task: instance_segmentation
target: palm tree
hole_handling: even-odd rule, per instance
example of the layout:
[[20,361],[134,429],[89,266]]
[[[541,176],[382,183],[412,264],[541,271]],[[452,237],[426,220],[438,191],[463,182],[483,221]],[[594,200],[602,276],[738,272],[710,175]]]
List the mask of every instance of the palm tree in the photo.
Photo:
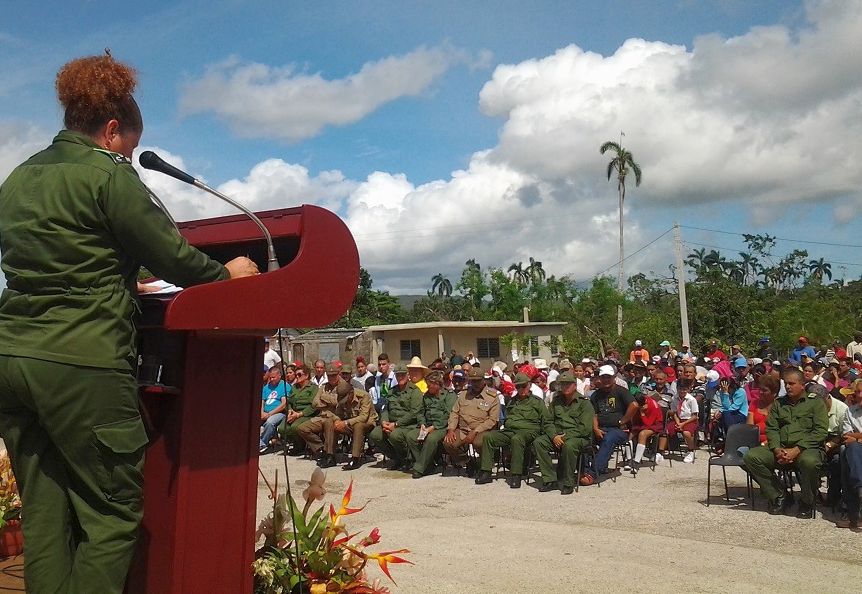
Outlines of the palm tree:
[[702,274],[706,268],[705,260],[706,252],[705,248],[701,248],[692,251],[687,257],[686,263],[691,267],[692,267],[696,275]]
[[[635,174],[635,186],[640,186],[642,176],[640,166],[634,161],[632,153],[622,147],[622,132],[619,144],[612,141],[605,142],[600,148],[600,153],[603,154],[609,150],[613,151],[615,155],[607,165],[607,176],[609,181],[614,170],[616,170],[617,174],[619,201],[619,232],[620,250],[618,280],[618,291],[622,294],[624,290],[623,282],[624,276],[623,269],[624,251],[623,228],[623,207],[625,196],[625,180],[630,170]],[[622,305],[618,305],[618,336],[622,334]]]
[[447,297],[451,296],[452,290],[452,283],[440,273],[438,273],[432,277],[432,287],[431,292],[441,296]]
[[739,252],[740,258],[740,263],[743,272],[744,284],[748,284],[748,279],[752,277],[756,277],[759,266],[759,261],[757,257],[745,252]]
[[512,278],[515,283],[519,286],[525,285],[529,276],[528,269],[525,269],[522,262],[517,262],[519,263],[514,263],[509,266],[508,272],[512,273]]
[[822,258],[816,260],[812,259],[808,264],[808,268],[811,273],[812,277],[816,279],[821,284],[825,275],[830,281],[832,278],[831,264],[827,262]]
[[540,283],[546,278],[546,274],[543,268],[541,261],[536,261],[533,257],[529,257],[530,263],[526,269],[527,276],[534,286]]

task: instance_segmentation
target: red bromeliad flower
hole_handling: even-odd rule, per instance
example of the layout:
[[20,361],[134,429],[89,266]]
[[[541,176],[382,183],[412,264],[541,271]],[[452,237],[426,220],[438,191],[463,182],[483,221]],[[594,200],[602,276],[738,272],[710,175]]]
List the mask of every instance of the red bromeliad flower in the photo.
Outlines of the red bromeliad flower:
[[401,549],[399,550],[376,553],[362,553],[366,559],[375,559],[386,576],[394,583],[396,583],[389,572],[388,567],[388,563],[406,563],[413,564],[412,562],[395,555],[411,552],[407,549]]
[[361,540],[359,544],[364,547],[370,546],[376,544],[380,541],[380,532],[379,528],[374,528],[369,535],[365,537]]

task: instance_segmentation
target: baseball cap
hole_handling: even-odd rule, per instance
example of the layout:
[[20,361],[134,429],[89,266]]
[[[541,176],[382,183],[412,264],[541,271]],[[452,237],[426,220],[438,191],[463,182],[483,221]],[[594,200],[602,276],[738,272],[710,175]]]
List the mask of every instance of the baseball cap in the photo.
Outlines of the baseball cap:
[[660,346],[671,346],[669,341],[665,340],[660,343]]
[[710,387],[714,387],[719,382],[720,376],[718,372],[714,370],[709,370],[706,375],[707,385]]
[[523,386],[529,384],[531,380],[529,376],[523,373],[517,373],[514,379],[514,384],[517,386]]
[[406,374],[408,371],[406,365],[402,363],[400,363],[395,366],[395,371],[394,369],[395,374]]
[[735,360],[734,365],[735,368],[740,368],[749,366],[747,361],[744,357],[740,357]]
[[466,375],[464,371],[462,370],[457,370],[453,372],[453,381],[456,380],[464,380]]
[[764,336],[760,338],[759,343],[761,344],[765,343],[770,342],[770,338],[768,336]]
[[571,371],[565,371],[558,376],[556,380],[557,384],[562,384],[575,383],[576,379]]
[[641,347],[642,345],[642,341],[640,340],[636,340],[635,342],[635,346],[637,347]]
[[616,372],[614,368],[610,365],[602,365],[598,370],[598,376],[615,376]]

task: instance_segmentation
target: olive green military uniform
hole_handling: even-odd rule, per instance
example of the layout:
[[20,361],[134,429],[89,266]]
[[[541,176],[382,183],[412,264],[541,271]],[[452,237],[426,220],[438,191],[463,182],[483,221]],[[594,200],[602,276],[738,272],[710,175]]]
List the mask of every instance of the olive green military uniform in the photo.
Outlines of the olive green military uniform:
[[[545,433],[533,441],[534,452],[545,484],[552,483],[557,480],[562,488],[574,487],[577,460],[579,453],[592,442],[594,410],[589,400],[582,398],[575,392],[571,401],[567,401],[563,393],[557,392],[553,397],[549,410],[551,421],[546,427]],[[559,461],[555,470],[550,453],[556,447],[553,443],[553,437],[560,435],[565,440],[559,451]]]
[[812,506],[820,481],[820,468],[824,462],[825,457],[823,445],[827,436],[828,416],[824,402],[814,394],[807,394],[794,404],[790,400],[789,395],[776,399],[771,408],[766,423],[767,446],[758,446],[748,451],[744,458],[746,466],[753,479],[757,481],[764,496],[771,502],[775,501],[783,494],[783,488],[774,471],[780,467],[775,460],[773,449],[799,447],[802,451],[793,464],[799,471],[801,479],[801,499],[804,504]]
[[287,423],[286,418],[279,428],[279,432],[285,440],[297,445],[305,444],[298,432],[302,425],[307,422],[317,414],[317,410],[313,404],[314,399],[320,387],[308,381],[304,387],[292,390],[287,399],[288,409],[302,413],[302,416],[298,417],[291,423]]
[[[327,425],[334,425],[334,422],[340,419],[338,412],[343,405],[350,392],[350,385],[340,377],[335,387],[327,382],[320,385],[313,399],[312,404],[316,411],[316,415],[299,426],[298,431],[299,436],[303,439],[312,454],[316,453],[325,445],[322,436]],[[332,442],[326,444],[326,454],[334,454],[334,433]]]
[[168,281],[184,287],[230,277],[225,267],[189,245],[151,200],[128,158],[102,150],[89,137],[63,130],[49,146],[13,171],[0,189],[0,247],[7,286],[0,299],[0,432],[10,452],[25,511],[24,531],[26,544],[25,580],[31,592],[121,592],[131,560],[142,514],[143,462],[147,437],[139,412],[135,370],[137,353],[134,319],[138,311],[136,277],[141,265]]
[[415,384],[409,382],[402,391],[397,385],[390,391],[387,402],[381,413],[381,422],[394,422],[397,426],[389,433],[384,432],[381,426],[375,427],[369,435],[369,440],[374,446],[376,450],[382,452],[394,462],[402,464],[405,460],[408,452],[407,435],[409,431],[417,426],[423,397],[422,393]]
[[531,444],[534,439],[547,430],[550,423],[550,418],[548,410],[543,401],[529,394],[521,399],[514,397],[506,407],[505,427],[501,430],[490,431],[485,435],[480,456],[480,469],[484,472],[490,472],[493,464],[494,449],[498,447],[508,447],[511,452],[511,471],[514,476],[524,476],[524,459],[526,450]]
[[[362,390],[354,388],[352,395],[343,404],[338,413],[339,417],[343,419],[346,427],[344,434],[352,435],[351,444],[352,448],[351,457],[360,458],[363,454],[366,435],[375,427],[378,415],[373,405],[370,394]],[[324,436],[327,444],[335,442],[335,423],[330,423],[325,427]],[[328,450],[329,454],[335,450]]]
[[450,414],[447,426],[447,430],[455,432],[456,441],[451,444],[444,442],[444,448],[454,459],[457,464],[463,464],[464,450],[464,440],[471,431],[477,433],[471,444],[477,452],[481,452],[484,436],[497,426],[499,419],[500,405],[498,396],[496,391],[489,387],[485,387],[477,394],[473,394],[469,389],[460,392]]
[[442,441],[446,433],[445,429],[456,398],[455,392],[442,389],[437,396],[432,396],[428,392],[423,396],[421,408],[418,417],[419,427],[423,425],[427,428],[433,426],[434,430],[427,434],[422,441],[418,441],[420,427],[410,430],[407,434],[407,444],[414,462],[413,471],[424,475],[433,465]]

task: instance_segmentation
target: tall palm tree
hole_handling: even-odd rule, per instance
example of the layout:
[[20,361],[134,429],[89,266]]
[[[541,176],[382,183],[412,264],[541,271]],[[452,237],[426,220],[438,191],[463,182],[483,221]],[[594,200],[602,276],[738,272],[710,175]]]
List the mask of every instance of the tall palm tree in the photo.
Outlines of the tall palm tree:
[[528,269],[524,269],[523,262],[518,262],[510,265],[507,271],[510,272],[513,280],[519,287],[525,284],[528,278]]
[[832,277],[831,264],[827,262],[822,258],[816,260],[812,259],[808,264],[808,268],[813,278],[822,283],[824,275],[831,281]]
[[[640,186],[642,176],[640,166],[634,161],[632,153],[622,147],[622,132],[619,144],[612,141],[605,142],[600,148],[600,153],[604,154],[610,149],[615,155],[607,165],[607,176],[609,181],[613,172],[617,172],[619,203],[619,234],[620,250],[618,280],[618,289],[619,293],[624,293],[624,274],[623,269],[624,251],[623,228],[623,207],[625,196],[625,181],[630,170],[635,176],[635,185]],[[618,335],[622,335],[622,305],[618,305]]]
[[431,292],[441,296],[450,297],[452,292],[452,283],[440,273],[438,273],[432,277],[432,287]]
[[739,262],[742,268],[743,274],[744,284],[748,284],[749,278],[756,277],[759,267],[759,261],[757,257],[747,252],[739,252],[740,258]]
[[687,257],[686,263],[695,270],[695,274],[699,275],[703,273],[706,268],[705,260],[706,252],[705,248],[701,248],[692,251]]
[[534,286],[542,282],[546,277],[546,273],[543,268],[542,262],[536,260],[532,257],[529,257],[530,263],[526,269],[527,276]]

